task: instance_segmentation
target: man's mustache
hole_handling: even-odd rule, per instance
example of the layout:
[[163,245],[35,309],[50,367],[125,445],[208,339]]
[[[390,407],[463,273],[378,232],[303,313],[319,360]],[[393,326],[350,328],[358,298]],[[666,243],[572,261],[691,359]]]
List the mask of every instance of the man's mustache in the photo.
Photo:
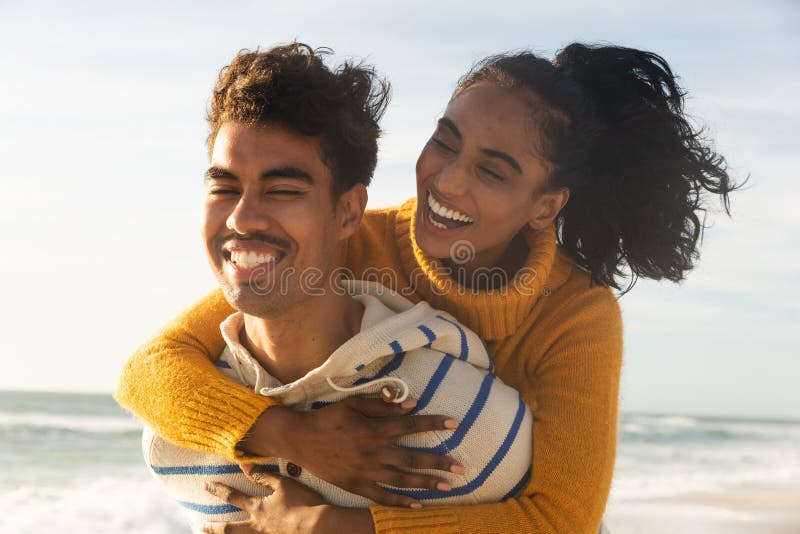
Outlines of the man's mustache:
[[219,239],[220,248],[231,241],[237,241],[241,242],[250,241],[259,241],[281,249],[288,249],[291,247],[291,243],[284,239],[274,236],[268,234],[260,233],[246,234],[244,235],[235,233]]

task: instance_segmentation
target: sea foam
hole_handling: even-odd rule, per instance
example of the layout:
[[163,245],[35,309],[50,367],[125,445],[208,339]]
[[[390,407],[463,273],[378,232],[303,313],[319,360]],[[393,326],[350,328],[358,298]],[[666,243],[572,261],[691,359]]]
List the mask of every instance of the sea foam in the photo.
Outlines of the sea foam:
[[166,498],[155,480],[145,477],[128,480],[112,477],[99,479],[87,484],[78,484],[71,486],[22,486],[8,492],[0,493],[0,509],[5,510],[0,516],[0,532],[33,534],[59,532],[112,533],[185,534],[189,532],[176,505]]

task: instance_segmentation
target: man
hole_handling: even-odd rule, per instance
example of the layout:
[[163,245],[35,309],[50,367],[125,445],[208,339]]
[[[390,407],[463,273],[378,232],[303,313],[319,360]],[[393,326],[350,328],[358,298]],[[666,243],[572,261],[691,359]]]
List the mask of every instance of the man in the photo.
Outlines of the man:
[[[208,117],[211,129],[208,140],[211,165],[205,175],[206,191],[203,232],[208,258],[228,302],[238,310],[220,325],[227,346],[216,364],[232,379],[297,410],[314,410],[356,394],[379,394],[398,404],[417,397],[418,433],[400,438],[397,443],[423,451],[432,459],[448,453],[456,462],[430,465],[451,468],[447,476],[434,477],[425,472],[403,473],[395,486],[421,488],[415,491],[384,488],[430,504],[489,502],[512,496],[526,484],[531,453],[531,414],[517,393],[491,374],[491,362],[479,337],[423,302],[416,305],[374,283],[341,280],[343,245],[361,223],[377,153],[378,121],[386,102],[387,88],[376,83],[373,71],[351,64],[332,73],[312,49],[296,43],[262,52],[241,53],[219,75]],[[249,515],[203,491],[203,483],[219,481],[252,495],[269,495],[272,491],[249,481],[234,462],[180,447],[146,431],[143,441],[145,458],[153,473],[182,506],[196,530],[207,520],[237,521]],[[332,485],[294,463],[274,457],[262,458],[263,470],[292,478],[319,493],[330,505],[366,508],[371,501]]]

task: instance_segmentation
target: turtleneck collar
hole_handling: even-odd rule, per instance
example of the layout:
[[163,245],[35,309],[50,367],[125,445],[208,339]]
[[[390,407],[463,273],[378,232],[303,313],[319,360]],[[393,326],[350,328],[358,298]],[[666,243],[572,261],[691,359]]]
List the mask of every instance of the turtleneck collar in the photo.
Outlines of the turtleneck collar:
[[406,201],[396,213],[395,229],[402,265],[418,296],[436,308],[443,309],[456,315],[462,323],[479,334],[486,341],[501,339],[513,335],[541,295],[546,295],[566,279],[565,273],[552,273],[557,251],[555,230],[553,226],[540,231],[525,228],[522,232],[529,249],[523,267],[518,270],[511,281],[505,287],[479,291],[460,286],[439,260],[427,256],[417,245],[415,237],[416,198]]

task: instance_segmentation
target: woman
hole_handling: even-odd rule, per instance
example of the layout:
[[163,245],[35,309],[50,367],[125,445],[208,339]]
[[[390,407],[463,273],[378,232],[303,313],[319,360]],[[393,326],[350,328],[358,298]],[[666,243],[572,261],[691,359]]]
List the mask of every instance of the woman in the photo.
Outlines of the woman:
[[[622,335],[619,308],[610,288],[620,289],[625,265],[635,278],[681,280],[692,267],[702,227],[698,215],[703,190],[720,196],[727,212],[731,184],[722,158],[711,150],[683,116],[683,95],[663,58],[634,49],[572,45],[560,52],[552,63],[529,53],[489,57],[461,79],[444,115],[417,162],[417,198],[397,208],[369,212],[359,232],[349,240],[346,262],[357,278],[369,278],[376,267],[392,274],[379,280],[404,294],[450,312],[486,340],[498,377],[521,393],[535,415],[533,477],[521,497],[494,504],[416,509],[376,506],[367,511],[323,506],[313,493],[288,481],[269,479],[276,493],[260,504],[255,519],[281,531],[308,525],[311,516],[320,532],[346,525],[349,531],[596,532],[607,498],[613,469]],[[379,487],[387,467],[444,467],[420,464],[413,452],[401,455],[377,429],[396,423],[400,408],[346,402],[303,415],[304,424],[286,425],[285,410],[246,390],[236,389],[213,369],[212,361],[224,348],[218,325],[231,311],[218,292],[208,297],[144,347],[129,362],[116,395],[119,401],[144,418],[158,433],[181,444],[238,459],[277,455],[303,466],[328,481],[381,503],[408,507],[414,503]],[[207,402],[222,392],[228,404]],[[223,488],[221,495],[243,505],[240,495],[230,497]],[[197,412],[211,415],[198,421]],[[158,399],[148,394],[158,387]]]

